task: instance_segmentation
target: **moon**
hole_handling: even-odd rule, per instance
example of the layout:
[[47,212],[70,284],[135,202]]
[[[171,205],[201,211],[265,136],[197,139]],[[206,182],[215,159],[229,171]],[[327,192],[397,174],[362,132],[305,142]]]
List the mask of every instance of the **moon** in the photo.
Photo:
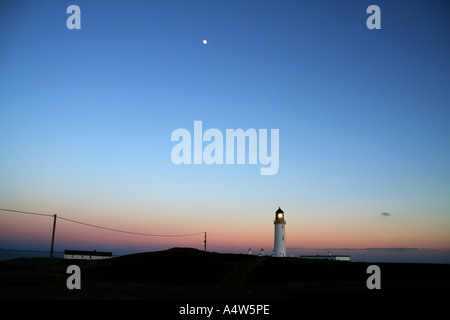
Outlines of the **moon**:
[[207,44],[207,40],[203,40],[203,44],[207,45],[205,44]]

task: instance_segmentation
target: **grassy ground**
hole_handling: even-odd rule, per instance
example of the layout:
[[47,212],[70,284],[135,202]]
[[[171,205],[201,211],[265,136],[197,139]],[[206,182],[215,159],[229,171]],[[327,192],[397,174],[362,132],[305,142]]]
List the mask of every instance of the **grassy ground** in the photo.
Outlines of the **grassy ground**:
[[[444,299],[450,287],[450,265],[428,264],[377,263],[381,270],[381,290],[369,290],[366,285],[368,263],[313,260],[294,258],[280,258],[262,257],[234,254],[223,254],[204,252],[192,249],[175,248],[165,251],[135,254],[99,261],[53,259],[49,270],[50,258],[23,258],[0,262],[0,299],[79,299],[88,300],[95,299],[208,300],[249,300],[348,299]],[[81,270],[81,290],[68,290],[65,282],[70,275],[65,272],[70,264],[77,264]]]

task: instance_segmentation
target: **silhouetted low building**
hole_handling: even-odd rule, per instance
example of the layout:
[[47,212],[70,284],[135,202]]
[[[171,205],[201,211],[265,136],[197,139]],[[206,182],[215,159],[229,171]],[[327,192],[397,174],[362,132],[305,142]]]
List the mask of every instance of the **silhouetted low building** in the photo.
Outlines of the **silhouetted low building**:
[[313,259],[325,259],[329,260],[346,261],[351,261],[350,258],[350,256],[346,255],[303,255],[305,256],[300,256],[300,258]]
[[107,259],[112,257],[112,252],[103,252],[94,250],[94,251],[71,250],[65,250],[64,253],[64,259],[77,259],[92,260]]

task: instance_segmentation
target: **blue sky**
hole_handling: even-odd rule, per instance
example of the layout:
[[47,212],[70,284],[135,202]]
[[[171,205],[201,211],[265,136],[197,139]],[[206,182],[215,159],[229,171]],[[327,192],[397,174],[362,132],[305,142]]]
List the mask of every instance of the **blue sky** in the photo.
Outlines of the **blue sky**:
[[[131,220],[153,219],[151,212],[165,213],[171,221],[185,221],[186,231],[221,230],[224,234],[233,232],[233,223],[245,212],[244,225],[267,226],[267,244],[272,240],[272,214],[280,206],[284,208],[288,222],[299,233],[308,227],[342,230],[329,242],[340,247],[393,246],[449,248],[450,174],[449,164],[450,76],[450,29],[447,15],[450,5],[444,1],[216,1],[78,1],[3,1],[0,7],[0,204],[15,209],[66,212],[71,217],[115,224],[125,215]],[[259,165],[174,165],[169,157],[175,142],[170,141],[171,132],[180,127],[193,131],[194,120],[202,120],[204,128],[280,129],[280,167],[277,176],[260,176]],[[381,30],[368,30],[366,8],[373,3],[381,7]],[[81,30],[68,30],[66,7],[76,3],[81,9]],[[379,227],[370,240],[347,240],[349,225],[360,234]],[[386,229],[405,234],[401,239],[381,239]],[[382,222],[393,224],[388,227],[372,221],[385,211],[392,213]],[[304,239],[291,236],[293,247],[301,247]],[[182,225],[162,230],[184,230]],[[425,226],[427,231],[418,235],[417,231]],[[217,241],[226,246],[225,237]]]

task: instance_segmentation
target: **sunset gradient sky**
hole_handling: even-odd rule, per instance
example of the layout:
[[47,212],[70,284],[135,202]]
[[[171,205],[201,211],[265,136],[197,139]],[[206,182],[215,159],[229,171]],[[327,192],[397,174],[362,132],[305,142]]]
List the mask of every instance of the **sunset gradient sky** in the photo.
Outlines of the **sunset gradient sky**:
[[[245,253],[250,246],[254,252],[273,249],[273,216],[279,205],[285,211],[287,252],[298,254],[324,253],[331,247],[333,252],[370,259],[450,263],[450,32],[449,1],[365,1],[211,0],[161,1],[9,1],[0,3],[0,207],[51,214],[105,227],[154,234],[179,234],[208,232],[208,250]],[[279,173],[272,176],[260,176],[260,165],[174,165],[171,160],[171,132],[184,127],[192,133],[194,121],[203,120],[203,129],[280,129]],[[203,235],[171,238],[128,235],[57,220],[55,248],[129,252],[166,249],[175,246],[203,247]],[[0,248],[49,249],[52,218],[0,212]],[[66,29],[66,8],[73,3],[81,7],[81,30]],[[381,30],[368,30],[366,7],[376,3],[381,9]]]

